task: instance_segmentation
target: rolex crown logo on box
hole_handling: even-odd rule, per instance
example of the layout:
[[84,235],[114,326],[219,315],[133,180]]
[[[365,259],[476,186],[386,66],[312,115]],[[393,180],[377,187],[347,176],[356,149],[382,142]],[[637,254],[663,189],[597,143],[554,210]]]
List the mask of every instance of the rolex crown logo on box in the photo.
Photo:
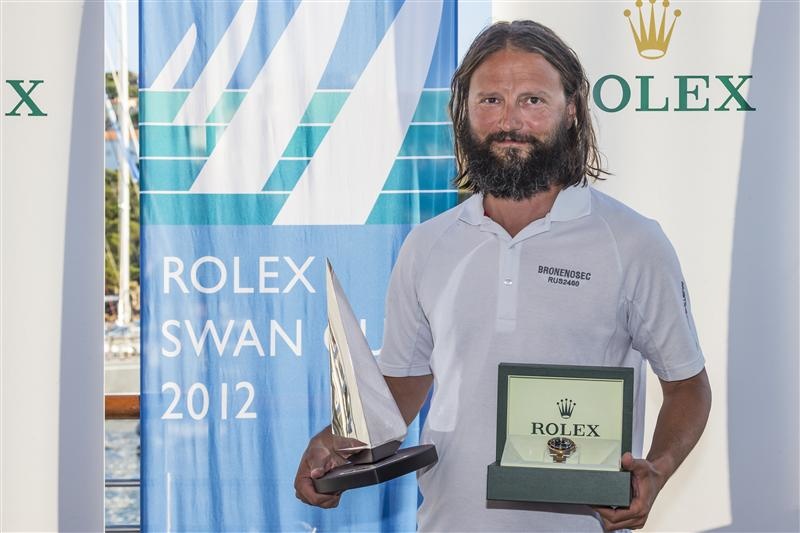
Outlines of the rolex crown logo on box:
[[562,419],[568,419],[571,417],[575,407],[577,404],[569,399],[563,399],[556,402],[557,407],[560,415]]

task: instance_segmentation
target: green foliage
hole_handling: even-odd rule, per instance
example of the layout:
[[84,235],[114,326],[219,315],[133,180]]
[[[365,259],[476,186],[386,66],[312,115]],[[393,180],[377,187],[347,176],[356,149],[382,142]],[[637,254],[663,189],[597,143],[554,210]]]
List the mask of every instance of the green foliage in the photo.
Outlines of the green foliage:
[[[110,72],[105,72],[105,84],[106,92],[111,100],[117,98],[118,94],[117,88],[114,82],[113,74]],[[138,75],[134,72],[129,72],[129,97],[134,98],[138,97]]]
[[[106,268],[105,289],[106,294],[114,294],[118,293],[119,275],[118,262],[119,252],[119,218],[118,195],[118,174],[117,170],[105,169],[105,176],[105,264]],[[131,283],[139,284],[140,269],[139,264],[139,246],[140,236],[139,213],[139,191],[138,184],[130,183],[130,277]]]

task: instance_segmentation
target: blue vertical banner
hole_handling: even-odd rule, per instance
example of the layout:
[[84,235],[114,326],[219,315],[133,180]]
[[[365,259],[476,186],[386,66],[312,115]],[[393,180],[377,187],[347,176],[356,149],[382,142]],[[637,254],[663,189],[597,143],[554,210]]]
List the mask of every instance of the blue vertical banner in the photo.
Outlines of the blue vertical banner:
[[[275,0],[260,2],[141,2],[140,77],[142,326],[142,524],[146,531],[405,531],[414,529],[418,493],[413,475],[345,494],[337,510],[320,510],[296,501],[293,476],[309,438],[330,422],[329,366],[324,336],[327,325],[324,286],[325,257],[330,258],[376,356],[382,343],[385,287],[399,248],[412,226],[456,204],[452,135],[446,111],[449,82],[456,60],[456,3],[448,0],[360,0],[328,2]],[[406,445],[414,445],[419,431],[413,426]]]

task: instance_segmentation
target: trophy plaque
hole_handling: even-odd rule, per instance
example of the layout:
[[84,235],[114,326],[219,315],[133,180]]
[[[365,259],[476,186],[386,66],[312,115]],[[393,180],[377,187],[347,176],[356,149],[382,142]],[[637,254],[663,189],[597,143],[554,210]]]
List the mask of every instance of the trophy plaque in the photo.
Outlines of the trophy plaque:
[[329,333],[327,340],[330,359],[332,430],[335,451],[348,459],[348,463],[333,469],[313,482],[318,493],[336,493],[346,490],[380,483],[433,464],[438,459],[434,445],[423,445],[399,449],[407,433],[407,427],[329,261],[326,261],[326,284]]
[[499,367],[496,461],[488,466],[487,481],[487,499],[494,500],[581,504],[628,507],[631,497],[631,473],[621,470],[621,456],[632,448],[633,372],[631,368],[517,364],[501,363]]

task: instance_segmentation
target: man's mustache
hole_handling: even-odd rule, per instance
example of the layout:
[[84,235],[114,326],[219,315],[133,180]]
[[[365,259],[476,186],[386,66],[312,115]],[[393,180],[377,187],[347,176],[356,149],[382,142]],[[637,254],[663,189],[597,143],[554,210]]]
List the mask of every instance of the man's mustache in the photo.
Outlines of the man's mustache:
[[499,142],[508,141],[522,143],[526,143],[535,146],[541,145],[541,141],[533,136],[520,134],[515,132],[496,132],[488,135],[484,140],[484,144],[488,145],[493,142]]

